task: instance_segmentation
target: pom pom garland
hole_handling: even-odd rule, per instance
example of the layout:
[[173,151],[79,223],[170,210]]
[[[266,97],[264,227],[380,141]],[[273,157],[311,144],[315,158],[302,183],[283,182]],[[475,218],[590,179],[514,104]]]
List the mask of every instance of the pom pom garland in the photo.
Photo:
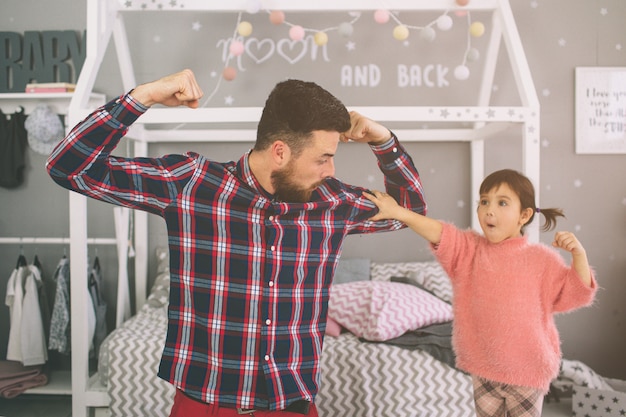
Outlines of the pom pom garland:
[[374,14],[374,19],[376,23],[383,24],[388,22],[390,17],[388,10],[384,10],[380,9],[382,10],[376,10]]
[[342,36],[347,37],[351,36],[353,33],[354,28],[353,27],[351,23],[347,22],[344,22],[339,25],[338,30],[338,31]]
[[229,50],[230,54],[234,56],[239,56],[243,54],[245,47],[243,43],[239,41],[232,41],[230,45]]
[[421,30],[420,35],[420,39],[431,42],[435,39],[436,35],[436,33],[434,29],[430,27],[426,27]]
[[464,65],[460,65],[456,67],[454,71],[454,75],[457,80],[462,80],[460,81],[466,80],[469,78],[470,72],[468,67]]
[[451,17],[447,15],[441,15],[437,20],[437,28],[443,31],[446,31],[451,29],[453,25],[453,22]]
[[289,36],[292,40],[297,41],[299,41],[303,39],[305,35],[305,32],[302,26],[296,25],[290,28],[289,32]]
[[[483,36],[486,26],[481,22],[471,22],[469,11],[458,8],[454,10],[447,10],[441,15],[427,24],[421,26],[404,24],[394,13],[384,9],[375,10],[373,17],[376,24],[385,24],[394,19],[396,24],[393,28],[393,38],[399,41],[405,41],[409,38],[411,30],[417,30],[420,40],[431,42],[435,40],[438,31],[449,31],[454,25],[453,16],[462,17],[466,16],[469,24],[467,47],[465,51],[463,63],[455,67],[453,73],[455,78],[460,81],[467,80],[470,76],[470,70],[465,63],[479,60],[480,52],[471,46],[469,38]],[[289,26],[289,38],[294,41],[303,41],[307,32],[313,34],[312,39],[315,45],[322,47],[326,46],[329,41],[328,32],[336,30],[338,34],[344,37],[349,37],[353,35],[355,29],[353,25],[360,19],[362,13],[358,12],[350,13],[352,20],[343,22],[336,27],[320,29],[306,28],[286,21],[285,13],[280,10],[267,10],[270,23],[277,26],[285,24]],[[237,71],[234,67],[229,65],[229,58],[242,56],[246,51],[246,43],[240,39],[250,36],[254,30],[250,22],[241,20],[242,12],[240,12],[235,35],[228,46],[229,56],[225,61],[222,73],[222,78],[227,81],[233,81],[237,76]],[[246,9],[247,13],[256,13],[263,8],[260,0],[248,0]],[[454,0],[457,6],[466,6],[470,0]],[[405,46],[410,45],[406,41]]]
[[246,37],[251,35],[252,31],[252,26],[249,22],[245,21],[242,21],[238,26],[237,31],[241,36]]
[[477,49],[473,48],[472,48],[468,50],[466,57],[468,61],[472,61],[473,62],[478,61],[478,60],[480,57],[480,53]]
[[483,23],[479,22],[473,22],[470,26],[469,33],[470,31],[471,36],[476,37],[480,37],[484,34],[485,30],[485,27]]
[[319,46],[323,46],[327,44],[328,40],[328,37],[326,33],[324,32],[317,32],[314,36],[314,40],[315,44]]
[[396,26],[393,31],[393,37],[397,40],[402,41],[407,39],[409,35],[409,30],[407,26],[401,24]]
[[285,16],[284,12],[275,10],[270,13],[269,19],[272,24],[277,25],[283,24],[285,20]]
[[232,67],[226,67],[223,69],[222,76],[226,81],[231,81],[235,79],[237,74],[236,69]]

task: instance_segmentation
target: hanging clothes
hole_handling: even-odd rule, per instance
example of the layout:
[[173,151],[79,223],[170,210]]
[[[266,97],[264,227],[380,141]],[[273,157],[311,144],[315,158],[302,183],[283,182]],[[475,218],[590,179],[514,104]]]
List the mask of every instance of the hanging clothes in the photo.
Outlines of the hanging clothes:
[[52,312],[50,329],[49,344],[49,349],[58,351],[64,354],[69,354],[71,349],[70,334],[70,295],[69,288],[70,278],[69,259],[64,255],[58,264],[52,279],[56,285],[56,289]]
[[24,171],[26,163],[25,154],[27,146],[27,133],[25,127],[25,118],[24,109],[21,107],[12,115],[9,121],[6,116],[0,109],[0,186],[6,188],[15,188],[21,185],[24,180]]
[[10,320],[9,335],[7,349],[7,359],[12,360],[21,361],[21,327],[24,292],[22,283],[23,271],[24,266],[19,266],[18,260],[18,266],[13,270],[8,282],[6,292],[5,303],[9,308]]
[[23,255],[19,255],[18,266],[14,269],[8,282],[5,302],[10,312],[10,328],[7,349],[7,359],[20,362],[25,366],[45,364],[48,358],[44,328],[39,303],[38,285],[42,285],[38,267],[31,265],[23,265],[22,259]]
[[37,255],[35,255],[32,265],[38,269],[41,279],[38,283],[38,294],[39,304],[46,342],[49,339],[51,315],[51,303],[48,295],[49,293],[49,287],[54,284],[45,277],[41,263]]
[[[49,342],[49,349],[57,351],[64,354],[69,354],[71,350],[71,331],[70,300],[71,296],[70,287],[70,268],[69,259],[64,255],[56,269],[53,279],[56,283],[56,290],[51,319]],[[96,326],[96,317],[95,308],[90,295],[88,287],[85,287],[83,296],[87,303],[87,314],[88,330],[87,337],[90,342],[89,349],[93,350],[93,342]]]
[[87,335],[89,342],[89,349],[90,355],[95,355],[94,340],[95,333],[96,327],[96,309],[90,293],[88,285],[84,289],[84,299],[87,303]]
[[103,296],[103,283],[99,258],[96,256],[92,267],[89,274],[89,290],[95,311],[95,319],[96,317],[94,340],[93,338],[94,352],[95,356],[98,356],[100,345],[107,335],[107,328],[106,319],[107,305]]

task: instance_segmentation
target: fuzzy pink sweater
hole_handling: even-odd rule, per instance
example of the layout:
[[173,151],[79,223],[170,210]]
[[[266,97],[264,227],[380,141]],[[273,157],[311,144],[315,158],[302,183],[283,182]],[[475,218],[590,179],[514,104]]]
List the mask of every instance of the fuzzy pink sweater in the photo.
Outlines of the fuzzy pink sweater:
[[568,266],[556,250],[542,244],[530,244],[526,237],[512,238],[494,245],[474,231],[463,231],[450,224],[445,224],[439,245],[432,247],[433,252],[451,279],[453,286],[453,305],[454,311],[453,344],[457,359],[457,366],[471,374],[502,383],[536,388],[547,392],[551,381],[557,376],[561,358],[560,341],[553,317],[554,313],[569,311],[592,303],[598,285],[593,277],[591,286],[586,286],[572,267]]

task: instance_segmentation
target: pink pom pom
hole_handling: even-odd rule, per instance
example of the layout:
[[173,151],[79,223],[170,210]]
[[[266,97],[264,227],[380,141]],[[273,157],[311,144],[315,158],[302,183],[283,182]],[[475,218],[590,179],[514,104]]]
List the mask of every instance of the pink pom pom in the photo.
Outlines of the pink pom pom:
[[375,11],[374,18],[375,22],[382,24],[387,23],[389,20],[389,11],[380,9]]
[[234,56],[239,56],[243,54],[245,48],[243,43],[239,41],[233,41],[230,45],[229,49],[230,53]]
[[304,29],[300,26],[297,25],[290,28],[289,32],[289,36],[292,40],[297,41],[299,41],[303,39],[305,35],[305,33]]

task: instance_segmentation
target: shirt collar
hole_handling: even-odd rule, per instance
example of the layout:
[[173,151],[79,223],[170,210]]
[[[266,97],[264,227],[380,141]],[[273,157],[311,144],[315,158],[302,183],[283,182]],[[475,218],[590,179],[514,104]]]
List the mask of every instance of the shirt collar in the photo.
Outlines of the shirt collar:
[[249,149],[246,153],[242,155],[237,164],[237,170],[243,181],[250,187],[261,195],[269,200],[273,200],[273,195],[266,191],[260,184],[252,172],[249,163],[249,159],[250,155],[253,151],[253,149]]

